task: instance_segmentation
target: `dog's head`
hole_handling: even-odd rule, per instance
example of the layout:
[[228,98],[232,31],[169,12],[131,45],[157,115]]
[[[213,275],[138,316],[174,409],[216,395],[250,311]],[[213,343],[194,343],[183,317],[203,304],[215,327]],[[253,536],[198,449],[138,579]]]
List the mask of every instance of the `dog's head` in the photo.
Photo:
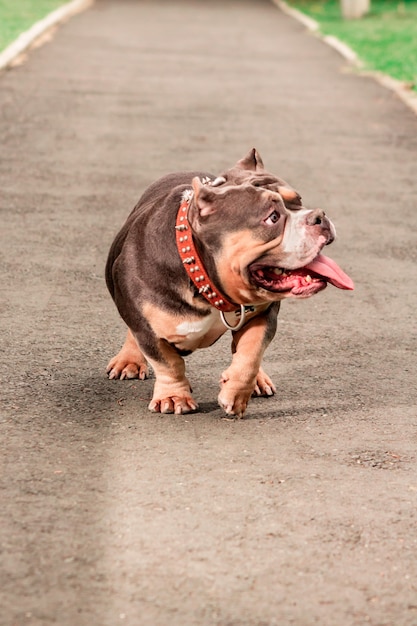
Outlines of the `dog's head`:
[[226,184],[240,185],[244,183],[248,183],[256,187],[260,187],[274,191],[280,194],[285,204],[289,209],[296,210],[302,206],[302,200],[300,194],[290,185],[284,180],[267,171],[264,166],[261,156],[254,147],[245,157],[240,160],[231,168],[220,175],[214,182],[214,186],[220,186]]
[[320,254],[323,247],[335,239],[335,228],[322,209],[308,209],[303,206],[299,195],[288,183],[265,171],[258,153],[254,150],[232,168],[216,179],[211,186],[205,185],[197,177],[193,181],[193,198],[190,205],[189,220],[197,241],[207,248],[214,261],[218,277],[226,294],[235,302],[253,303],[274,301],[289,297],[306,298],[325,288],[328,282],[342,289],[353,289],[353,282],[332,260]]

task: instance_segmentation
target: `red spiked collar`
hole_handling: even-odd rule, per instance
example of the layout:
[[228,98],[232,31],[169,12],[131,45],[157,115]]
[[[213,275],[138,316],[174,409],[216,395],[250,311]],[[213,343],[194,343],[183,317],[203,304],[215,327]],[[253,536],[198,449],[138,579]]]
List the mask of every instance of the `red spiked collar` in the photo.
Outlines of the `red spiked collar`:
[[177,214],[176,225],[176,238],[177,248],[187,274],[198,291],[212,306],[222,312],[230,312],[238,310],[241,305],[234,304],[223,295],[210,279],[193,241],[192,232],[188,222],[188,210],[192,196],[192,190],[185,192]]

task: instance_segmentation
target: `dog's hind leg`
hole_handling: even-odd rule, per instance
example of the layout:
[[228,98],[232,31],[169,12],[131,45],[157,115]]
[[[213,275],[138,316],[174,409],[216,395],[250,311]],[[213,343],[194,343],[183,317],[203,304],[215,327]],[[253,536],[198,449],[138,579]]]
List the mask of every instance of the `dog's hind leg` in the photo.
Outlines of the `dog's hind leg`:
[[110,379],[133,379],[138,378],[143,380],[149,377],[149,368],[144,355],[143,355],[133,334],[129,328],[127,334],[124,344],[118,354],[112,358],[107,366],[106,371]]

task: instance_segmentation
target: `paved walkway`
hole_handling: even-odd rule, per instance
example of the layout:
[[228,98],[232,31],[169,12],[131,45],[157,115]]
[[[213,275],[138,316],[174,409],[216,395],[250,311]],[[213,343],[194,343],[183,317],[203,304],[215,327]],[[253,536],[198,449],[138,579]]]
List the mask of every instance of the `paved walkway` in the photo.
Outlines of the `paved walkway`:
[[[416,274],[417,118],[388,90],[344,70],[341,58],[266,0],[151,0],[97,0],[94,6],[59,29],[51,42],[31,53],[25,65],[0,75],[1,343],[4,364],[0,375],[2,452],[0,624],[7,626],[116,626],[204,626],[413,625],[417,624],[416,503]],[[234,162],[256,145],[268,167],[300,189],[307,205],[324,207],[334,220],[340,236],[330,253],[357,282],[351,295],[332,288],[305,303],[285,303],[266,366],[280,390],[273,399],[254,401],[244,421],[225,421],[216,403],[218,377],[228,360],[229,338],[189,359],[189,373],[203,412],[189,416],[154,416],[146,410],[153,383],[108,381],[103,373],[106,362],[119,346],[125,332],[104,286],[103,269],[111,239],[145,187],[159,175],[178,169],[207,169],[216,173]]]

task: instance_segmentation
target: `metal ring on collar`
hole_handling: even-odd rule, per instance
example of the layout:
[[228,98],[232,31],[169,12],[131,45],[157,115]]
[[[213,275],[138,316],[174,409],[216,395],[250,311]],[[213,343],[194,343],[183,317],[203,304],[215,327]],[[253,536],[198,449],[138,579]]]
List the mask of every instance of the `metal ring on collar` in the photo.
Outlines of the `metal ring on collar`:
[[240,305],[240,319],[238,323],[234,326],[230,325],[225,318],[224,312],[220,310],[220,316],[223,323],[226,327],[228,329],[232,331],[236,331],[240,329],[244,324],[246,320],[245,317],[245,307],[244,305]]

